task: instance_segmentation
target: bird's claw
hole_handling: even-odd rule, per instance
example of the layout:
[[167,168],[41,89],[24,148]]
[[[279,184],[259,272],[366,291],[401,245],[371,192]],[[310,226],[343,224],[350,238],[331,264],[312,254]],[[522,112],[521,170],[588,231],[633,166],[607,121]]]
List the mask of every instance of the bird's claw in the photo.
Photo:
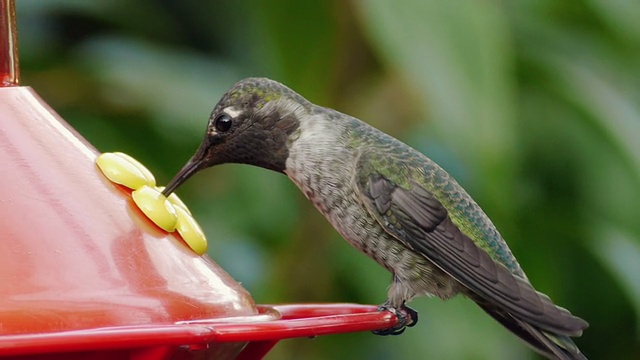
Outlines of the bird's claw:
[[398,308],[394,307],[388,303],[384,303],[378,307],[378,311],[388,311],[395,315],[399,322],[394,326],[390,328],[377,330],[372,331],[374,334],[383,336],[390,335],[399,335],[403,333],[407,327],[412,327],[416,325],[418,321],[418,313],[413,309],[403,304],[402,306]]

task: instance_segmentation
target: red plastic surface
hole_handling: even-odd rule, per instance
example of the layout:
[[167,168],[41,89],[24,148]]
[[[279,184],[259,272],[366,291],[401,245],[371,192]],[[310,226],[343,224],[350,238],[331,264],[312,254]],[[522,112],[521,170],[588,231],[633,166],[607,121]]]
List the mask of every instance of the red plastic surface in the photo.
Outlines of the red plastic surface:
[[238,343],[252,341],[240,354],[239,359],[260,359],[281,339],[316,336],[386,328],[396,325],[397,318],[389,312],[379,312],[376,306],[351,304],[305,304],[303,305],[286,305],[260,306],[262,316],[189,322],[167,325],[124,326],[44,334],[20,335],[0,337],[0,356],[32,354],[67,354],[71,352],[98,352],[102,350],[149,349],[143,359],[162,359],[150,349],[160,349],[168,347],[175,350],[177,346],[186,345],[188,350],[195,351],[208,348],[214,343],[218,344],[227,342]]
[[154,324],[170,324],[181,321],[255,315],[257,310],[251,297],[243,288],[207,257],[197,256],[175,235],[164,232],[151,223],[136,207],[127,193],[104,178],[94,163],[97,152],[46,105],[29,87],[4,87],[0,92],[0,335],[33,334],[117,326],[130,326]]
[[208,258],[195,255],[177,235],[169,234],[152,224],[133,204],[128,192],[106,180],[93,163],[98,153],[46,105],[30,88],[22,87],[0,88],[0,356],[25,359],[166,359],[217,358],[260,359],[281,339],[387,328],[396,324],[397,319],[389,313],[377,311],[375,306],[347,304],[327,304],[256,306],[248,293]]

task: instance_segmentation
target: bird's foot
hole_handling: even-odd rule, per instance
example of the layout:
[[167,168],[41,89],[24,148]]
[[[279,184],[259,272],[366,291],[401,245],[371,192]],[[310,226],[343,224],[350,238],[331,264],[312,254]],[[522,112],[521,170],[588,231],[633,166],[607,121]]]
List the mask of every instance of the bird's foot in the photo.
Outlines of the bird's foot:
[[378,311],[388,311],[395,315],[398,319],[398,323],[394,326],[390,328],[377,330],[372,331],[374,334],[383,336],[390,335],[399,335],[403,333],[407,327],[412,327],[416,325],[418,321],[418,312],[411,308],[403,304],[401,307],[397,308],[393,306],[387,302],[386,302],[378,307]]

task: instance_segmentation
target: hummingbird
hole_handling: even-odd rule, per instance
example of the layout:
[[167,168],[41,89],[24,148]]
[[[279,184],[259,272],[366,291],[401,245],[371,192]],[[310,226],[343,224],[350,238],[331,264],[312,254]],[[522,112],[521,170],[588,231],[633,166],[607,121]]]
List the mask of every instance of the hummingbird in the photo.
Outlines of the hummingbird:
[[398,321],[393,328],[373,332],[381,335],[398,334],[417,323],[418,313],[405,304],[417,296],[436,296],[445,300],[460,294],[472,300],[492,317],[539,353],[551,359],[586,359],[570,337],[580,337],[589,324],[562,307],[556,306],[548,296],[535,290],[506,243],[490,219],[464,189],[442,168],[426,156],[395,138],[355,118],[332,109],[315,105],[281,83],[265,78],[247,78],[236,83],[219,101],[209,117],[204,139],[193,156],[162,191],[166,197],[193,175],[203,169],[225,163],[248,164],[285,174],[302,192],[346,241],[389,271],[392,277],[386,300],[378,309],[396,314]]

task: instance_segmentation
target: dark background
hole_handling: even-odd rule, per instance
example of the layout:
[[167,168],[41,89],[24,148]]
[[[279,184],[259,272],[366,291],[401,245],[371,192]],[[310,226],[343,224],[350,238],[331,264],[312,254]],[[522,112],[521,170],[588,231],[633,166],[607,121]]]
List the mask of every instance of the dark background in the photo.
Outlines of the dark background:
[[[202,138],[209,113],[221,95],[240,78],[263,75],[285,83],[315,103],[332,107],[360,118],[418,148],[448,170],[474,196],[506,238],[535,287],[592,324],[577,343],[591,359],[640,359],[639,323],[640,301],[640,26],[640,2],[598,0],[557,2],[553,0],[483,1],[366,0],[300,1],[291,0],[151,1],[18,0],[22,84],[34,87],[60,114],[101,151],[123,151],[141,160],[155,173],[160,184],[166,183],[191,155]],[[384,300],[390,275],[346,244],[284,176],[255,168],[227,165],[199,174],[178,192],[207,232],[210,243],[209,255],[245,286],[259,303],[304,302],[354,302],[378,304]],[[385,358],[426,359],[534,359],[535,355],[469,301],[461,297],[448,302],[422,298],[411,303],[421,314],[421,324],[398,337],[379,337],[363,333],[284,341],[269,355],[268,359]]]

